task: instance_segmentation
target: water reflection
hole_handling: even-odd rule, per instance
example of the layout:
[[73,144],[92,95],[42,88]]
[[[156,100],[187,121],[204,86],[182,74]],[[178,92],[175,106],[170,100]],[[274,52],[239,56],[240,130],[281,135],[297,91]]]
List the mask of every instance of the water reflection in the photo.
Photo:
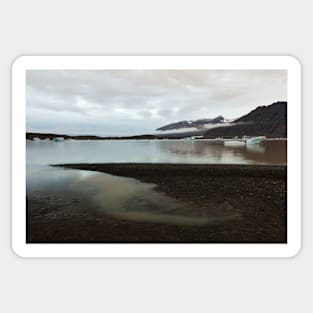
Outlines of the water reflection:
[[269,140],[259,144],[238,146],[230,146],[224,145],[222,141],[196,140],[198,141],[176,141],[163,143],[158,141],[160,150],[170,153],[176,156],[182,156],[187,160],[192,161],[201,161],[198,163],[214,163],[259,164],[286,164],[287,160],[287,140]]
[[31,212],[37,210],[34,215],[52,218],[57,214],[65,214],[63,210],[76,210],[85,218],[89,218],[91,214],[100,215],[106,214],[121,219],[190,225],[202,225],[212,223],[219,219],[235,218],[233,210],[228,203],[216,203],[208,204],[204,210],[178,201],[156,191],[154,185],[140,182],[134,179],[113,176],[108,174],[94,172],[64,169],[49,166],[49,164],[72,163],[127,163],[131,162],[154,163],[209,163],[266,164],[286,164],[287,158],[287,141],[267,141],[261,144],[252,146],[224,146],[222,141],[198,140],[194,141],[174,140],[163,141],[159,140],[148,141],[140,141],[66,141],[58,143],[49,141],[27,142],[27,196],[30,201],[44,204],[39,207],[33,206],[28,207]]
[[261,144],[252,144],[252,145],[250,144],[246,146],[246,150],[249,152],[261,154],[264,154],[266,150],[265,151],[265,147],[264,143],[259,143]]
[[115,141],[66,141],[58,143],[47,141],[35,142],[27,141],[27,164],[34,164],[80,163],[112,163],[110,162],[123,163],[133,162],[142,163],[223,163],[246,164],[286,164],[287,160],[287,141],[283,140],[267,141],[261,144],[246,146],[224,146],[223,142],[211,140],[141,140]]
[[[80,205],[86,205],[88,202],[88,215],[96,214],[98,216],[102,214],[110,215],[116,218],[122,219],[163,223],[200,226],[215,222],[220,219],[226,219],[235,217],[228,203],[223,203],[216,205],[212,204],[211,213],[213,209],[215,214],[210,214],[210,207],[203,212],[203,209],[192,208],[184,203],[180,202],[154,190],[155,185],[141,182],[131,178],[118,177],[107,174],[88,171],[73,170],[44,166],[39,166],[35,167],[28,167],[27,176],[27,195],[29,200],[34,201],[44,199],[45,207],[41,208],[40,215],[46,214],[47,218],[51,218],[51,212],[55,213],[58,206],[63,207],[67,202],[70,207],[74,202],[78,210]],[[32,207],[29,207],[30,213],[32,213]],[[53,201],[48,200],[52,195]]]

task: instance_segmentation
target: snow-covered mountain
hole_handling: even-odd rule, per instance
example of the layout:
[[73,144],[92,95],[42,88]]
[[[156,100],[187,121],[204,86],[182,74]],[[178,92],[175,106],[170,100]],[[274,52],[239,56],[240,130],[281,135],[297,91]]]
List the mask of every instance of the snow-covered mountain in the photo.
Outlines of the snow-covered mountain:
[[212,127],[223,126],[224,123],[229,123],[230,121],[231,120],[227,120],[222,116],[217,116],[217,117],[209,119],[209,118],[194,120],[189,120],[181,121],[169,124],[156,129],[158,131],[175,131],[184,129],[186,130],[191,129],[195,129],[202,130],[212,128]]

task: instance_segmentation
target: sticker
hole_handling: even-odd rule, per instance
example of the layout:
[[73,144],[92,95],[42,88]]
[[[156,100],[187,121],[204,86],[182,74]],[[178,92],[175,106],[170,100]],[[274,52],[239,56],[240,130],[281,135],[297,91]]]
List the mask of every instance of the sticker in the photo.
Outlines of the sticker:
[[24,56],[17,59],[12,66],[12,249],[20,257],[291,257],[299,252],[301,245],[301,66],[295,58],[288,56]]

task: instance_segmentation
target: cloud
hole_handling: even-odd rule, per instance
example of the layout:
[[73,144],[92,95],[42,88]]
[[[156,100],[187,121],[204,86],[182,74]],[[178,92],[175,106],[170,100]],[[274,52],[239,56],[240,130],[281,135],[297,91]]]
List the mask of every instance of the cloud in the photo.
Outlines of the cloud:
[[286,71],[273,70],[138,70],[27,70],[27,130],[33,130],[66,132],[71,129],[79,133],[118,134],[148,133],[165,124],[186,119],[210,118],[220,115],[231,118],[239,117],[259,105],[267,105],[279,100],[287,100],[287,75]]

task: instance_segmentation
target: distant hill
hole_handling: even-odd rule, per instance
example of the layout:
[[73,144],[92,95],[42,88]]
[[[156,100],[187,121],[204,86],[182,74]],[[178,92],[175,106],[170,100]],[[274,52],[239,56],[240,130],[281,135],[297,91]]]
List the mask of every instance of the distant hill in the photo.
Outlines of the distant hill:
[[267,137],[274,138],[287,138],[287,102],[277,102],[267,106],[260,106],[246,115],[243,116],[230,123],[235,125],[224,127],[219,127],[208,130],[204,135],[205,138],[210,138],[223,137],[225,138],[239,136],[237,137],[248,136],[258,136],[263,135]]
[[103,137],[92,135],[83,135],[71,136],[63,134],[43,133],[26,132],[26,139],[30,140],[34,140],[34,138],[38,138],[41,140],[45,140],[47,139],[52,140],[56,138],[60,138],[61,137],[65,139],[84,140],[119,140],[138,139],[136,140],[145,139],[158,139],[159,137],[152,135],[148,134],[131,136],[117,137]]
[[48,139],[52,140],[58,137],[63,137],[64,139],[87,140],[121,140],[134,139],[138,140],[143,139],[178,139],[193,136],[202,136],[205,138],[215,138],[220,137],[229,138],[247,136],[259,136],[263,135],[270,138],[287,138],[287,102],[277,102],[267,106],[261,106],[247,114],[233,121],[226,120],[222,115],[212,119],[202,119],[190,121],[181,121],[163,126],[157,129],[162,132],[155,134],[146,134],[133,136],[111,137],[103,137],[91,135],[83,135],[73,136],[62,134],[26,132],[26,139],[32,140],[36,138],[43,140]]
[[205,118],[207,119],[192,120],[188,121],[186,120],[173,123],[163,126],[155,130],[160,131],[165,131],[176,130],[192,128],[199,128],[197,129],[205,128],[206,125],[211,124],[223,124],[225,121],[223,116],[218,116],[216,117],[211,119]]

